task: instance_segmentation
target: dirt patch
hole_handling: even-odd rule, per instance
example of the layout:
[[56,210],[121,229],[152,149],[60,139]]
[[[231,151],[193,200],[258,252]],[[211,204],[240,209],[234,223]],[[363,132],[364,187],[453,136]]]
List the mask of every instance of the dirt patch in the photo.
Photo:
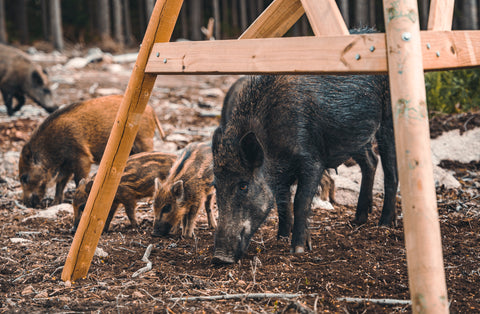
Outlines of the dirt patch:
[[[333,210],[314,209],[311,224],[313,251],[300,255],[290,255],[288,243],[276,239],[276,214],[272,213],[254,238],[245,257],[237,265],[217,266],[211,263],[214,231],[208,229],[206,216],[201,212],[194,239],[185,239],[174,235],[164,238],[151,238],[153,219],[150,202],[143,202],[137,210],[138,230],[132,230],[124,211],[120,210],[111,225],[111,231],[101,237],[98,247],[109,255],[103,257],[95,256],[87,276],[67,288],[59,278],[73,238],[70,231],[73,220],[71,211],[59,211],[56,219],[30,218],[38,211],[23,207],[20,201],[21,190],[14,169],[7,172],[0,186],[0,307],[3,312],[72,312],[76,311],[127,312],[279,312],[291,304],[320,312],[373,313],[411,312],[410,306],[405,304],[389,305],[376,304],[365,299],[409,300],[409,294],[402,219],[399,201],[396,208],[400,216],[396,228],[376,227],[382,205],[382,194],[375,195],[373,212],[368,223],[360,227],[351,225],[355,210],[354,206],[335,205]],[[479,166],[478,161],[467,164],[444,160],[440,166],[453,171],[462,185],[459,189],[437,189],[437,193],[450,311],[454,313],[480,312],[480,249],[480,229]],[[166,76],[158,78],[150,104],[154,107],[168,135],[166,144],[156,140],[156,147],[176,149],[191,141],[208,139],[217,124],[223,94],[235,78],[223,76]],[[61,69],[48,71],[61,82],[56,94],[65,104],[97,95],[98,90],[116,87],[123,90],[129,75],[116,75],[117,84],[107,79],[113,75],[99,64],[69,74]],[[3,154],[18,152],[40,119],[26,117],[29,113],[27,105],[20,116],[9,118],[0,112],[0,144]],[[478,124],[479,113],[433,117],[431,133],[433,137],[449,128],[468,129]],[[207,297],[241,294],[238,299],[203,301],[177,301],[171,298],[200,296]],[[149,243],[154,245],[149,259],[154,267],[136,278],[131,275],[147,264],[141,260]],[[246,297],[254,293],[276,294],[254,299]],[[363,298],[359,303],[338,300],[345,297]],[[67,201],[71,201],[72,188],[66,193]],[[287,298],[288,294],[302,294],[293,298]],[[67,77],[75,77],[75,82],[71,84]]]

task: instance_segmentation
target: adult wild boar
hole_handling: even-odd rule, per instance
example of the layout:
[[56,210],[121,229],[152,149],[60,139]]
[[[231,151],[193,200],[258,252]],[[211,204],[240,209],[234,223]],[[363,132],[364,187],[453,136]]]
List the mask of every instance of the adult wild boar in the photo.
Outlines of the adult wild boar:
[[[316,191],[325,168],[336,168],[351,157],[360,165],[362,173],[361,189],[354,223],[365,223],[372,206],[372,186],[377,163],[377,158],[372,149],[372,141],[377,140],[385,177],[385,196],[380,225],[390,225],[395,218],[395,196],[398,184],[390,100],[387,77],[372,75],[340,76],[271,76],[251,77],[239,94],[236,105],[228,122],[219,126],[214,132],[212,146],[218,214],[214,258],[216,262],[232,263],[238,260],[248,247],[251,238],[276,204],[279,218],[278,237],[289,237],[291,233],[291,251],[297,253],[303,253],[305,243],[309,244],[308,220],[312,199]],[[294,199],[293,216],[288,206],[291,198],[290,185],[298,183]]]
[[[25,95],[29,96],[36,103],[45,109],[49,113],[55,111],[58,107],[54,105],[47,75],[40,65],[33,63],[25,53],[18,49],[6,45],[0,44],[0,88],[7,111],[8,115],[11,116],[23,106],[25,102]],[[13,106],[13,97],[17,100],[16,106]]]
[[[60,204],[63,200],[63,191],[72,174],[77,187],[81,179],[88,176],[91,164],[100,162],[102,157],[119,107],[122,100],[123,95],[113,95],[93,99],[69,105],[58,110],[47,117],[36,129],[29,140],[22,149],[19,162],[19,176],[23,192],[23,200],[26,206],[37,207],[44,196],[47,186],[51,181],[56,181],[56,190],[53,204]],[[155,128],[159,123],[152,107],[148,106],[141,118],[139,129],[132,148],[131,154],[147,151],[152,151]]]

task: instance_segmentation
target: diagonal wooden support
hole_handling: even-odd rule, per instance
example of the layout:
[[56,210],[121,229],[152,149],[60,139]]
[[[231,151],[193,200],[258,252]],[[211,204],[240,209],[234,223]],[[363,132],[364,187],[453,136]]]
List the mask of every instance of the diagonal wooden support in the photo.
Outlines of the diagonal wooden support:
[[317,1],[319,0],[301,0],[307,16],[313,31],[316,36],[348,35],[349,32],[339,9],[335,1],[331,0]]
[[429,127],[422,59],[422,54],[417,0],[384,0],[384,10],[391,95],[398,169],[402,199],[402,204],[407,262],[412,309],[414,313],[448,313],[448,302],[443,263],[440,227],[438,216],[430,146]]
[[138,129],[140,118],[144,111],[156,79],[156,75],[145,73],[147,60],[154,42],[164,42],[169,41],[172,33],[183,1],[178,0],[157,1],[144,37],[136,62],[105,151],[84,211],[64,266],[61,279],[65,281],[76,280],[86,276],[113,200]]
[[451,30],[452,26],[454,7],[454,0],[432,0],[430,4],[430,9],[428,23],[428,27],[427,25],[428,30],[443,31],[447,31]]

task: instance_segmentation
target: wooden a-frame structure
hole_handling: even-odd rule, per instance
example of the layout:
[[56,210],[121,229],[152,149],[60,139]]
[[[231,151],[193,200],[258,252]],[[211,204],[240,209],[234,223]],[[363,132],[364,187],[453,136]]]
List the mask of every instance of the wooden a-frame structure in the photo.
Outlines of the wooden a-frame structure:
[[[303,73],[329,74],[364,73],[389,73],[394,122],[398,169],[400,178],[409,281],[413,312],[448,313],[448,303],[430,149],[429,131],[423,71],[479,66],[480,56],[480,35],[479,31],[451,31],[454,0],[432,0],[427,31],[420,31],[417,0],[383,0],[386,33],[350,35],[334,0],[275,0],[237,40],[169,43],[183,0],[157,0],[143,42],[87,203],[63,270],[62,279],[66,282],[86,276],[136,134],[141,116],[149,99],[157,74],[217,74],[272,73],[298,74]],[[314,32],[314,37],[280,38],[305,12]]]

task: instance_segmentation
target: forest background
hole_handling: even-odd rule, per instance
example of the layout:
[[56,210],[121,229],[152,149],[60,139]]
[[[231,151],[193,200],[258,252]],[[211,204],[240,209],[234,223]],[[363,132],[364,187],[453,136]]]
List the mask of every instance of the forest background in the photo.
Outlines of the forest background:
[[[95,46],[106,52],[119,53],[129,50],[137,50],[142,39],[156,0],[0,0],[0,42],[16,46],[33,46],[39,50],[45,51],[79,49]],[[185,0],[171,40],[185,39],[190,40],[221,39],[237,38],[260,14],[274,0]],[[480,71],[476,69],[434,72],[426,74],[427,101],[431,113],[441,112],[450,113],[477,110],[480,106]],[[372,27],[384,32],[383,0],[336,0],[348,28]],[[479,0],[456,0],[452,29],[457,30],[479,30]],[[313,34],[305,14],[285,36],[308,36]],[[430,0],[418,0],[420,23],[421,30],[427,29]],[[207,35],[203,32],[212,18],[213,30]]]

